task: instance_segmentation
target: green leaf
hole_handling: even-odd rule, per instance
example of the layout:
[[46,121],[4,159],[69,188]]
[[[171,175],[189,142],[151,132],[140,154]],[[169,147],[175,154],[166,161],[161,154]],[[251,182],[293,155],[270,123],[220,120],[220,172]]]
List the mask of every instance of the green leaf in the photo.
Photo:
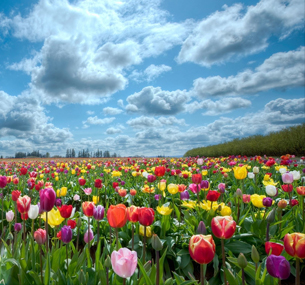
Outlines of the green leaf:
[[138,265],[142,274],[144,278],[146,283],[144,284],[149,285],[153,285],[153,283],[150,279],[141,262],[139,258],[138,260]]
[[226,278],[230,285],[238,285],[238,282],[236,278],[232,273],[231,271],[230,271],[226,268],[224,268],[226,276]]
[[242,253],[246,254],[251,252],[252,249],[250,244],[237,240],[231,240],[229,243],[225,244],[225,248],[226,248],[236,254]]
[[50,270],[51,272],[50,265],[50,254],[48,251],[46,259],[46,265],[44,275],[44,285],[49,285],[50,279]]

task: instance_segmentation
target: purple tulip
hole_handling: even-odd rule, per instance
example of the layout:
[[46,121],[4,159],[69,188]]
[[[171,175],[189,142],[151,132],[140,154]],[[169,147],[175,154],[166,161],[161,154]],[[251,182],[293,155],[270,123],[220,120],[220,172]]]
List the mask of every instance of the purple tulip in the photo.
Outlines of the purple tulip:
[[266,267],[269,274],[273,277],[281,279],[281,280],[289,278],[290,274],[290,265],[289,263],[284,256],[278,256],[271,254],[271,255],[267,257],[266,263]]
[[70,226],[63,226],[61,229],[61,239],[63,243],[69,243],[72,239],[72,230]]
[[219,183],[218,188],[219,192],[221,193],[225,193],[225,183]]
[[272,198],[268,197],[264,198],[263,198],[262,202],[265,207],[269,207],[272,206],[273,201]]
[[153,175],[148,175],[147,177],[147,181],[150,183],[154,182],[156,179],[157,178]]
[[21,223],[15,223],[14,226],[14,230],[17,232],[21,231],[22,227]]
[[42,209],[42,210],[47,212],[51,211],[55,204],[56,199],[56,195],[55,191],[51,188],[45,188],[47,189],[42,189],[39,194],[40,194],[40,206]]
[[185,200],[189,199],[189,192],[186,190],[180,193],[180,198],[181,200]]
[[202,180],[200,184],[200,188],[203,189],[208,189],[209,187],[209,181],[205,180]]
[[59,198],[55,200],[57,201],[55,203],[56,207],[60,207],[62,204],[62,202],[60,198]]
[[84,241],[87,243],[92,240],[94,236],[93,237],[93,232],[90,228],[89,231],[89,240],[88,237],[88,231],[87,229],[84,235]]
[[161,194],[157,194],[154,196],[156,201],[158,201],[162,198]]
[[117,181],[120,182],[121,182],[121,179],[119,177]]
[[124,186],[125,185],[125,181],[121,181],[121,186]]
[[105,208],[101,205],[99,205],[95,207],[93,211],[93,216],[95,219],[96,220],[100,221],[104,218]]
[[4,188],[7,184],[7,177],[5,176],[0,176],[0,188]]

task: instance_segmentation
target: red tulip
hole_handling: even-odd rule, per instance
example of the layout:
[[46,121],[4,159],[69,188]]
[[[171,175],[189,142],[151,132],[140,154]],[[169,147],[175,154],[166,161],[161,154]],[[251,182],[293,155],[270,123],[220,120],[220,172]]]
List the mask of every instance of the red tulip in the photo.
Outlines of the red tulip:
[[211,222],[211,228],[213,233],[217,238],[224,239],[228,239],[232,237],[234,235],[236,227],[236,223],[231,216],[217,216],[213,218]]
[[87,202],[83,202],[82,205],[83,212],[87,217],[91,217],[93,216],[93,212],[95,207],[94,202],[90,202],[86,201]]
[[7,178],[6,176],[0,176],[0,188],[4,188],[7,184],[8,183]]
[[289,192],[288,193],[293,191],[293,185],[291,184],[284,184],[281,186],[283,191],[285,192]]
[[97,188],[102,188],[102,180],[100,179],[96,179],[95,181],[95,185],[93,185]]
[[135,189],[130,189],[130,195],[135,196],[137,192]]
[[159,166],[155,168],[155,175],[159,177],[160,177],[164,176],[166,169],[164,166]]
[[192,177],[192,182],[195,184],[200,184],[202,180],[202,175],[200,174],[193,174]]
[[140,209],[139,207],[138,213],[139,223],[144,226],[149,226],[153,223],[154,219],[154,214],[155,214],[153,209],[151,208],[141,207]]
[[291,234],[286,234],[284,238],[284,243],[285,251],[290,255],[294,257],[299,257],[297,258],[304,259],[305,257],[305,234],[301,233],[293,233]]
[[28,213],[28,212],[30,208],[31,202],[31,198],[29,196],[25,195],[26,196],[20,197],[17,199],[17,209],[21,214],[25,214]]
[[84,186],[86,184],[86,180],[82,178],[78,178],[80,179],[77,181],[79,181],[79,185],[82,186]]
[[127,190],[125,189],[120,189],[119,188],[118,193],[120,197],[125,197],[127,194]]
[[65,218],[69,218],[71,215],[73,208],[73,206],[71,205],[64,205],[61,207],[57,207],[60,212],[61,217]]
[[133,205],[127,208],[127,217],[128,221],[135,223],[138,222],[139,218],[138,217],[139,207],[137,207]]
[[114,189],[120,184],[117,182],[113,182],[112,185],[113,189]]
[[305,186],[300,186],[296,188],[298,194],[302,196],[305,196]]
[[22,167],[20,170],[20,175],[26,175],[27,173],[27,168]]
[[12,199],[13,201],[17,201],[17,200],[21,194],[21,191],[15,190],[13,191],[12,192]]
[[273,242],[266,242],[265,245],[265,250],[267,255],[269,255],[270,254],[270,250],[272,250],[271,254],[275,255],[277,256],[281,255],[282,252],[284,248],[285,247],[281,244]]
[[210,235],[193,235],[190,240],[189,243],[189,251],[191,258],[195,261],[200,264],[207,264],[213,260],[215,253],[215,244],[212,236]]
[[116,228],[120,228],[124,226],[126,224],[127,220],[127,210],[125,205],[123,204],[119,204],[117,205],[111,205],[108,210],[107,214],[107,218],[109,223],[111,227]]
[[210,201],[217,201],[221,194],[222,193],[217,192],[219,191],[213,190],[209,190],[207,194],[206,199]]
[[77,224],[75,220],[68,220],[67,225],[71,227],[71,229],[74,229],[75,228]]

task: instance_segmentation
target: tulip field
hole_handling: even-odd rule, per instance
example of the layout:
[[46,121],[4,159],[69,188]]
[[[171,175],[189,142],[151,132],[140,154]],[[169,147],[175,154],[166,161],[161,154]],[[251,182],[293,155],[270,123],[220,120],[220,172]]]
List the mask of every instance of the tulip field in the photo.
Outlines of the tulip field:
[[305,179],[305,158],[283,155],[282,157],[254,156],[163,158],[65,159],[23,160],[0,160],[0,284],[47,285],[75,284],[178,285],[204,284],[215,285],[228,284],[232,285],[247,284],[252,285],[305,284],[305,221],[304,217]]

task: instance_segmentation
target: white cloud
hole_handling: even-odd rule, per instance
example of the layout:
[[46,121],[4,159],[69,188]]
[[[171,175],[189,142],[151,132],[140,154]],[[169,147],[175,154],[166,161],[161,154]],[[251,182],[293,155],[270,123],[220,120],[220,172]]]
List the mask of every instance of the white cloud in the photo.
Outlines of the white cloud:
[[264,61],[264,63],[259,66],[253,71],[249,69],[239,73],[235,76],[230,76],[226,78],[218,76],[203,78],[194,79],[192,94],[196,95],[201,98],[220,95],[238,95],[251,94],[275,88],[289,88],[293,87],[304,86],[305,66],[304,68],[305,54],[305,47],[301,47],[294,51],[276,53]]
[[126,111],[131,112],[136,112],[143,113],[147,115],[171,115],[179,113],[184,111],[184,104],[190,99],[188,94],[185,90],[167,91],[162,90],[160,87],[155,87],[149,86],[144,88],[139,92],[129,96],[126,99],[129,104],[126,107]]
[[168,117],[160,117],[156,119],[152,117],[141,116],[134,119],[129,119],[126,123],[133,128],[138,129],[144,129],[153,127],[156,128],[160,128],[164,126],[172,125],[176,124],[182,126],[186,126],[185,120],[183,119],[178,119],[172,116]]
[[96,116],[92,117],[88,117],[86,121],[83,121],[83,124],[86,125],[100,125],[112,123],[115,119],[115,117],[113,117],[101,119]]
[[138,82],[145,81],[149,82],[154,80],[162,74],[162,73],[170,71],[172,68],[169,66],[163,64],[161,65],[156,65],[152,64],[146,68],[143,72],[140,72],[136,70],[133,71],[129,77],[129,78]]
[[89,115],[92,115],[96,112],[88,110],[86,113]]
[[110,129],[109,127],[106,131],[106,134],[110,135],[113,134],[121,133],[123,131],[119,128],[117,128],[111,127]]
[[215,101],[209,100],[211,99],[200,101],[201,102],[195,101],[190,103],[185,106],[187,112],[192,113],[193,113],[200,109],[207,110],[207,111],[203,113],[203,115],[210,116],[215,116],[221,114],[228,113],[236,109],[242,108],[246,108],[252,105],[251,101],[238,97],[234,97],[232,98],[225,98]]
[[178,57],[178,62],[181,63],[190,61],[205,66],[222,63],[234,57],[239,57],[255,53],[264,49],[269,45],[268,41],[273,34],[285,37],[295,28],[304,29],[304,0],[290,0],[286,1],[272,0],[262,0],[254,6],[248,6],[244,14],[243,11],[244,7],[240,4],[235,4],[230,7],[223,5],[223,11],[217,11],[201,21],[188,38],[184,42]]
[[106,115],[115,115],[119,114],[123,112],[121,109],[110,107],[106,107],[104,108],[103,109],[103,113]]

